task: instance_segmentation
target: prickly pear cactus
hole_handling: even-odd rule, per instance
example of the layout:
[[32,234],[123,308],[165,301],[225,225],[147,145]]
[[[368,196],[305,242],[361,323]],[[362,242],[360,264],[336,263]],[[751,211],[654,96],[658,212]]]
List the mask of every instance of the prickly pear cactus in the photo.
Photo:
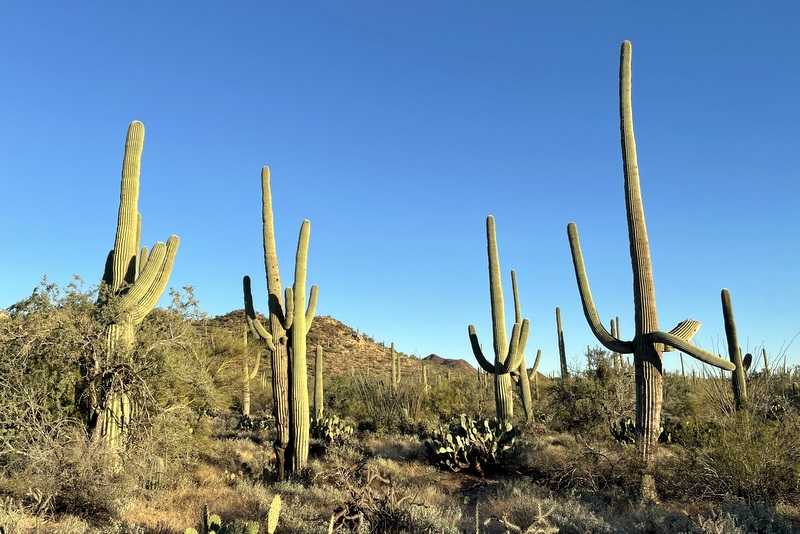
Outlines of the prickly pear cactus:
[[470,469],[483,476],[485,467],[496,467],[502,465],[519,443],[517,439],[521,432],[509,422],[502,422],[496,419],[476,420],[462,413],[459,418],[452,421],[447,429],[441,428],[433,432],[430,439],[425,441],[427,455],[435,465],[454,471]]

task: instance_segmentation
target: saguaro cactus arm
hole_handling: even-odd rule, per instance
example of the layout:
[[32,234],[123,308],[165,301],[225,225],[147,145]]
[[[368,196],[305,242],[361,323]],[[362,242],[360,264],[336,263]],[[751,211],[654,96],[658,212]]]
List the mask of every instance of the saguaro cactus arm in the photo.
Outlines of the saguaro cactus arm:
[[651,342],[658,343],[662,343],[671,347],[675,350],[683,352],[703,362],[716,367],[730,371],[734,368],[732,363],[695,346],[681,338],[672,334],[659,331],[655,331],[646,336]]
[[468,330],[468,334],[473,352],[480,366],[488,373],[495,373],[495,365],[487,360],[482,350],[474,325],[469,325]]
[[577,226],[571,221],[567,227],[569,241],[578,288],[585,316],[592,332],[601,344],[611,351],[626,354],[633,353],[634,347],[633,342],[623,341],[611,335],[602,324],[594,304],[581,250]]
[[537,375],[538,371],[538,367],[541,359],[542,351],[541,349],[538,349],[537,352],[533,367],[529,374],[529,380],[534,380],[534,379]]
[[[690,342],[699,329],[702,323],[691,319],[687,319],[682,321],[671,330],[670,329],[669,334],[675,335],[688,342]],[[676,348],[669,346],[663,346],[662,352],[674,351]]]
[[[310,220],[304,220],[301,227],[296,256],[295,267],[295,276],[292,291],[294,298],[294,314],[298,313],[302,314],[302,327],[300,331],[304,338],[310,328],[313,320],[318,296],[318,287],[312,284],[306,308],[306,280],[308,249],[310,234]],[[299,316],[295,315],[294,320],[294,327],[298,326],[298,320]]]
[[272,336],[263,326],[256,316],[253,304],[251,289],[251,281],[249,276],[244,276],[243,281],[244,305],[247,324],[250,331],[255,338],[263,342],[269,350],[274,351],[275,349]]
[[121,299],[122,306],[131,311],[133,324],[140,324],[148,313],[154,308],[167,286],[179,244],[179,237],[172,235],[165,244],[160,242],[154,246],[145,263],[141,274]]
[[497,374],[506,374],[518,368],[523,358],[529,332],[530,324],[528,319],[524,319],[522,324],[515,324],[512,330],[511,339],[508,347],[506,351],[507,356],[501,363],[496,357],[494,364],[488,361],[483,353],[474,325],[469,325],[468,330],[469,337],[472,349],[477,361],[484,370],[490,373]]

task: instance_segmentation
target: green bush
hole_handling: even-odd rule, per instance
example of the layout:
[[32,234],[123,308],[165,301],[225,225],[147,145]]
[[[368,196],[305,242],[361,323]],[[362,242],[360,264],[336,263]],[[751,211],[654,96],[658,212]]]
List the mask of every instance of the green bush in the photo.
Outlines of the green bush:
[[765,502],[773,505],[780,502],[797,502],[800,497],[800,443],[797,439],[800,423],[796,418],[788,418],[781,421],[760,420],[749,412],[741,412],[719,422],[719,427],[705,435],[703,439],[676,452],[675,456],[662,467],[665,482],[664,487],[672,497],[696,497],[718,499],[725,497],[740,499],[747,503]]

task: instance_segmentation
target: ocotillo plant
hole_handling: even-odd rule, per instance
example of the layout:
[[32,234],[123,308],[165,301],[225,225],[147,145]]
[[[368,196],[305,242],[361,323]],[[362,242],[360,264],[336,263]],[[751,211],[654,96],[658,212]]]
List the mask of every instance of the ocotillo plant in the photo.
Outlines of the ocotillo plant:
[[581,252],[577,229],[575,223],[568,223],[568,234],[576,277],[586,319],[598,340],[610,351],[633,355],[635,371],[637,445],[641,464],[641,487],[642,497],[656,499],[654,471],[660,424],[662,403],[662,352],[674,348],[712,365],[729,370],[734,368],[733,364],[693,345],[689,341],[699,327],[696,321],[684,321],[669,333],[659,331],[652,268],[639,180],[631,106],[631,43],[624,41],[621,48],[620,67],[620,121],[624,176],[626,208],[632,267],[635,310],[635,333],[632,341],[624,341],[609,334],[600,320],[592,298]]
[[[531,396],[530,381],[526,365],[525,357],[523,352],[518,369],[512,372],[512,376],[518,383],[520,390],[520,395],[526,420],[530,420],[533,416],[532,400]],[[515,312],[515,323],[520,323],[523,321],[517,283],[516,273],[513,269],[511,272],[512,288]]]
[[747,354],[743,361],[740,347],[738,343],[737,329],[736,327],[730,294],[726,288],[721,291],[721,298],[723,313],[729,356],[730,361],[736,366],[732,373],[732,387],[734,398],[735,407],[737,411],[746,407],[747,403],[746,372],[752,361],[752,354]]
[[315,355],[314,380],[314,419],[317,421],[321,421],[323,417],[324,413],[323,388],[323,350],[321,345],[317,345]]
[[[264,256],[267,283],[270,333],[256,320],[251,298],[245,293],[245,301],[252,304],[248,313],[253,333],[270,344],[274,414],[276,422],[276,438],[274,446],[278,479],[284,479],[287,463],[292,472],[298,471],[306,466],[308,456],[310,419],[307,384],[306,353],[306,337],[312,322],[319,288],[312,285],[307,309],[306,304],[306,281],[307,255],[310,232],[310,222],[306,220],[302,222],[295,261],[294,288],[287,287],[285,292],[286,302],[282,304],[282,290],[277,256],[269,168],[265,166],[262,170],[262,209]],[[286,449],[290,444],[289,457],[286,457]]]
[[564,337],[561,318],[560,308],[556,306],[556,318],[558,342],[561,376],[563,378],[569,378],[569,371],[568,371],[566,354]]
[[[141,163],[145,131],[142,122],[134,121],[128,127],[122,170],[119,211],[114,247],[108,255],[101,290],[101,296],[98,301],[99,315],[109,321],[107,328],[107,353],[115,359],[129,354],[133,345],[135,328],[155,306],[167,285],[179,244],[179,238],[173,235],[165,243],[157,242],[149,253],[146,247],[141,247],[141,216],[138,209]],[[103,391],[107,386],[90,385],[90,413],[89,430],[96,436],[95,429],[100,428],[100,437],[112,445],[120,445],[130,419],[130,400],[119,380],[114,380],[111,389]],[[94,361],[95,376],[102,377],[106,374],[99,361]]]
[[520,323],[514,323],[510,341],[506,337],[505,315],[494,219],[488,215],[486,223],[490,289],[490,296],[493,330],[494,352],[494,362],[490,363],[484,355],[473,325],[469,325],[468,332],[474,354],[482,369],[494,375],[495,395],[497,418],[502,422],[510,422],[513,417],[513,402],[510,372],[519,368],[520,362],[524,351],[529,329],[529,322],[526,318]]

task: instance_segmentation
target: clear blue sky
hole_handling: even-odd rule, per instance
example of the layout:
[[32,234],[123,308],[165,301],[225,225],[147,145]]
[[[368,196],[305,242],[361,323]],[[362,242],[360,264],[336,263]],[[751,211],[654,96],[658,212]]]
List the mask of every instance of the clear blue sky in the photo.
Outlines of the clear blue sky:
[[[466,327],[474,322],[485,347],[492,346],[484,218],[495,215],[510,314],[510,269],[517,270],[524,314],[533,322],[528,357],[544,349],[543,371],[558,369],[554,309],[561,306],[569,360],[580,365],[586,344],[597,344],[583,319],[566,236],[567,222],[578,223],[593,294],[603,321],[620,315],[624,339],[633,333],[632,283],[624,209],[617,84],[620,42],[633,42],[633,102],[639,161],[662,330],[689,316],[704,323],[695,341],[708,350],[721,351],[725,343],[719,290],[730,288],[743,348],[765,346],[773,356],[800,331],[797,233],[800,226],[800,5],[796,2],[667,2],[443,1],[199,2],[4,2],[0,7],[0,180],[1,307],[27,296],[43,276],[64,285],[76,274],[96,285],[114,237],[124,139],[128,122],[140,119],[146,126],[140,201],[144,245],[178,234],[182,240],[170,286],[193,285],[204,310],[215,316],[242,307],[241,276],[253,277],[256,308],[266,309],[260,206],[260,168],[271,166],[283,283],[290,284],[297,236],[302,218],[312,220],[308,282],[320,285],[319,314],[330,315],[406,353],[461,358],[473,362]],[[800,339],[788,349],[789,364],[800,364]]]

